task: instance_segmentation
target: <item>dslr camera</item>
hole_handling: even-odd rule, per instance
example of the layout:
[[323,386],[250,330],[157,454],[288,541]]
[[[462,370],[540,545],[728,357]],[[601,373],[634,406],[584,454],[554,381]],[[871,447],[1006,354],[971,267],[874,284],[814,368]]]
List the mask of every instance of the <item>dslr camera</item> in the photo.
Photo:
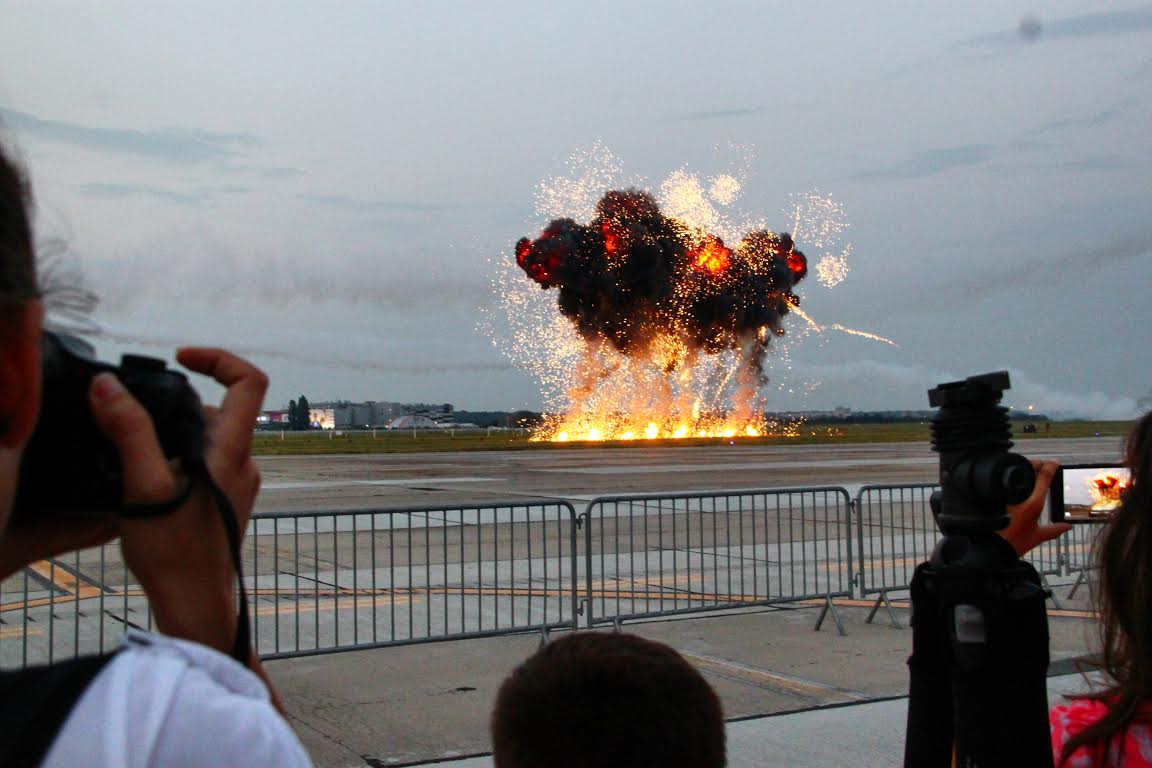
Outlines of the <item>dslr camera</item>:
[[169,369],[162,359],[125,354],[118,366],[96,360],[93,347],[79,337],[46,331],[43,340],[43,365],[42,400],[38,423],[24,453],[12,519],[13,525],[50,518],[91,519],[117,516],[124,505],[120,453],[97,426],[91,414],[88,392],[91,380],[101,372],[112,372],[149,413],[166,458],[186,461],[200,457],[203,451],[204,425],[200,399],[184,374]]

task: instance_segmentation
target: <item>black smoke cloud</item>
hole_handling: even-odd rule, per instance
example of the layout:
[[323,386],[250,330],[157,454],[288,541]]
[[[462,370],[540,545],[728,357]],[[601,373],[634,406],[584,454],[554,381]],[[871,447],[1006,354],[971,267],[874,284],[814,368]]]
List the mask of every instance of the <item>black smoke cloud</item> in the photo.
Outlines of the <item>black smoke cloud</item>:
[[[682,340],[688,351],[712,354],[731,349],[753,348],[752,363],[758,368],[771,336],[783,333],[781,318],[800,301],[792,289],[807,274],[807,261],[788,235],[761,230],[749,233],[732,249],[719,238],[663,215],[654,199],[643,191],[629,190],[607,192],[598,203],[596,216],[587,226],[566,218],[552,221],[537,239],[522,238],[515,247],[517,264],[544,289],[557,288],[559,308],[587,340],[604,339],[625,355],[646,354],[657,336],[672,334]],[[667,361],[669,371],[679,362]]]

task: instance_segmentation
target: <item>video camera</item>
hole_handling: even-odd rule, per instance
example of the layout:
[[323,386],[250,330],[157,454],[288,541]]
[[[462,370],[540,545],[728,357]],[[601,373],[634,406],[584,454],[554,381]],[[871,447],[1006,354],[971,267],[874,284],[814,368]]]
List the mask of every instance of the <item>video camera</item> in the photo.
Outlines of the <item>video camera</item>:
[[1028,460],[1008,450],[1013,446],[1008,410],[999,403],[1010,384],[1007,372],[995,372],[943,384],[929,391],[929,404],[940,409],[932,421],[932,448],[940,454],[940,489],[930,501],[942,537],[928,561],[918,565],[910,586],[913,613],[913,652],[909,660],[910,688],[904,764],[908,768],[960,766],[980,768],[1052,767],[1045,679],[1049,656],[1045,590],[1039,574],[996,532],[1010,524],[1007,506],[1026,500],[1035,488],[1035,471]]
[[969,377],[965,380],[941,384],[928,392],[929,405],[940,409],[932,421],[932,447],[940,456],[940,491],[932,497],[932,506],[940,530],[945,534],[998,530],[1009,525],[1004,505],[1020,503],[1029,497],[1035,485],[1035,470],[1024,456],[1008,452],[1013,445],[1008,409],[999,404],[1004,391],[1011,387],[1008,372],[1001,371]]
[[186,461],[202,457],[204,428],[200,399],[184,374],[167,369],[165,361],[145,356],[124,355],[118,367],[95,359],[93,346],[75,336],[46,332],[43,341],[43,364],[42,401],[38,424],[25,450],[12,518],[13,524],[52,517],[61,518],[103,518],[117,515],[124,504],[119,452],[93,421],[88,393],[91,380],[99,373],[112,372],[149,413],[166,458]]

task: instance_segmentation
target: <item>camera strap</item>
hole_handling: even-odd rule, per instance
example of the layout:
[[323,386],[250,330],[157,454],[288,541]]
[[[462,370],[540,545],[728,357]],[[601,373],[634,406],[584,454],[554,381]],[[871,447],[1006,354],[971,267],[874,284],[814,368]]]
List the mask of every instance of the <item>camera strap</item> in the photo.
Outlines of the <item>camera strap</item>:
[[172,498],[159,503],[131,503],[123,504],[120,509],[120,517],[135,518],[145,518],[157,516],[172,512],[187,502],[195,489],[195,480],[189,480],[181,492]]
[[249,663],[251,654],[250,621],[247,596],[244,584],[240,548],[241,533],[239,529],[234,508],[230,500],[216,483],[202,456],[183,459],[182,465],[189,479],[182,491],[171,499],[159,503],[125,504],[121,509],[121,516],[132,518],[153,517],[172,512],[187,502],[199,484],[205,487],[211,495],[214,503],[219,512],[226,536],[238,586],[238,610],[236,634],[231,654],[233,658],[245,666]]
[[250,634],[250,619],[246,589],[244,585],[240,546],[241,536],[234,508],[230,500],[214,480],[206,463],[201,456],[187,463],[191,480],[189,488],[198,480],[209,490],[220,514],[228,542],[238,588],[237,619],[236,633],[231,654],[234,659],[247,667],[252,653]]

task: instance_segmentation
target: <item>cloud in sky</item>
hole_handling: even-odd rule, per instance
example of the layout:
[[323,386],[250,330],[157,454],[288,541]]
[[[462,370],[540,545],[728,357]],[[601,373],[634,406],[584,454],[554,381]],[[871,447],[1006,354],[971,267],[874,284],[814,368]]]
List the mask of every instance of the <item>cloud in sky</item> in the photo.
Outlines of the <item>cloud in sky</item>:
[[[499,358],[480,360],[454,359],[424,360],[388,357],[380,359],[365,355],[357,356],[332,347],[332,339],[323,339],[323,343],[308,346],[306,353],[294,351],[286,344],[278,345],[273,341],[252,343],[242,342],[231,346],[231,351],[241,355],[293,362],[321,368],[337,368],[365,373],[388,373],[407,376],[468,373],[505,372],[513,369],[512,363]],[[111,342],[124,343],[168,350],[193,342],[191,337],[156,335],[148,332],[106,323],[95,323],[93,335]]]
[[139,156],[183,163],[198,163],[223,161],[259,146],[262,142],[260,138],[248,133],[223,133],[193,129],[171,128],[144,130],[100,127],[41,118],[33,114],[0,107],[0,123],[15,131],[44,140],[64,143],[92,150]]
[[995,148],[984,143],[927,150],[912,154],[906,161],[890,167],[868,171],[848,177],[855,180],[874,179],[912,179],[923,178],[959,168],[977,166],[987,163],[992,158]]
[[283,166],[260,166],[241,164],[230,164],[223,170],[234,172],[248,172],[269,180],[282,181],[297,179],[306,176],[306,172],[298,168]]
[[1033,258],[1019,258],[994,264],[985,270],[978,270],[963,276],[954,276],[935,286],[927,286],[901,303],[901,311],[920,310],[935,313],[948,308],[966,306],[976,295],[983,298],[1005,292],[1019,292],[1021,285],[1037,286],[1049,284],[1061,284],[1070,275],[1081,273],[1087,264],[1097,270],[1152,254],[1152,231],[1141,234],[1123,237],[1092,247],[1080,249],[1070,248],[1062,252],[1043,251]]
[[439,212],[456,206],[445,203],[434,203],[406,200],[378,200],[364,199],[341,195],[327,194],[313,194],[311,195],[301,195],[300,199],[332,208],[361,213],[397,212],[402,213],[422,213]]
[[[1074,39],[1115,37],[1152,32],[1152,7],[1146,7],[1091,13],[1051,20],[1042,20],[1038,40],[1053,39]],[[1022,41],[1018,31],[1012,30],[973,37],[960,41],[959,45],[969,47],[984,47],[1018,44]]]
[[201,186],[185,191],[143,184],[93,182],[78,186],[80,193],[86,197],[111,200],[118,199],[154,199],[173,204],[195,206],[208,202],[217,196],[244,194],[248,192],[248,188],[229,186]]
[[96,182],[82,185],[79,189],[81,193],[88,197],[104,199],[133,199],[152,198],[177,205],[198,205],[205,200],[203,195],[186,193],[147,185],[117,184]]
[[[928,409],[926,391],[936,385],[986,371],[947,371],[916,364],[889,363],[872,360],[853,360],[834,365],[810,365],[798,362],[793,365],[795,375],[819,382],[819,387],[843,403],[853,403],[858,410],[876,409]],[[1138,409],[1136,398],[1111,395],[1097,391],[1077,392],[1049,386],[1037,381],[1025,371],[1010,370],[1012,388],[1005,393],[1005,403],[1021,409],[1031,405],[1040,413],[1059,417],[1123,420],[1134,418]]]
[[712,120],[745,117],[763,113],[772,107],[762,106],[740,107],[707,111],[700,111],[684,114],[675,119],[686,121],[693,121]]
[[[845,177],[852,180],[885,179],[918,179],[936,175],[953,169],[982,166],[1001,172],[1018,171],[1017,164],[1006,165],[1000,162],[1007,154],[1017,154],[1042,145],[1042,137],[1063,132],[1088,131],[1116,121],[1123,117],[1128,109],[1126,105],[1112,107],[1085,115],[1072,115],[1066,118],[1048,121],[1024,130],[1021,139],[999,146],[981,143],[931,149],[913,153],[905,160],[890,166],[866,171]],[[1055,166],[1063,169],[1100,170],[1114,170],[1117,166],[1117,155],[1096,155],[1075,159],[1042,160],[1027,167],[1033,168]]]
[[479,203],[446,201],[432,202],[421,200],[392,199],[382,200],[335,194],[305,194],[298,196],[300,200],[339,210],[358,213],[376,213],[443,214],[468,210],[519,210],[521,206],[492,202]]
[[1117,106],[1083,116],[1073,116],[1068,118],[1046,122],[1027,131],[1026,136],[1036,136],[1066,130],[1096,128],[1116,120],[1124,114],[1124,107]]

